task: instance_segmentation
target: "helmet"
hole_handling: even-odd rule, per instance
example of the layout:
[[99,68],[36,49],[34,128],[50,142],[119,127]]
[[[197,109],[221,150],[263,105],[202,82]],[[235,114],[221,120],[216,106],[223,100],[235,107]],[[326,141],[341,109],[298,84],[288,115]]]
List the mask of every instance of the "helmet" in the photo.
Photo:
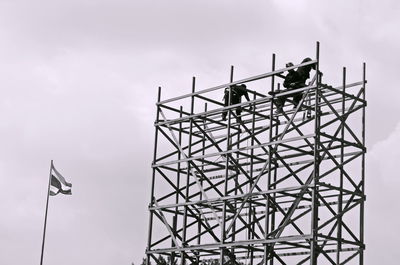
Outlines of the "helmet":
[[293,66],[295,65],[291,62],[289,62],[286,64],[286,68],[288,68]]
[[[306,59],[302,59],[304,60],[300,63],[305,63],[311,61],[312,61],[312,59],[308,57],[304,58]],[[315,65],[311,65],[311,68],[315,70]]]

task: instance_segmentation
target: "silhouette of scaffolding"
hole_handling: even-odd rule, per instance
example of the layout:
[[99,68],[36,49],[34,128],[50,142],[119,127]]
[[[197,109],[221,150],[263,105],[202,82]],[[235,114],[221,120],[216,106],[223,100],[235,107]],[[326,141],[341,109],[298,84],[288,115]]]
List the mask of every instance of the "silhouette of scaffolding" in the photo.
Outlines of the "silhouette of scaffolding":
[[[324,84],[319,71],[319,42],[316,47],[316,59],[309,62],[277,70],[275,68],[275,54],[272,58],[272,71],[233,82],[233,66],[229,83],[196,92],[194,77],[191,93],[162,101],[159,87],[155,125],[155,138],[149,219],[148,244],[146,249],[147,261],[153,260],[159,264],[158,256],[162,255],[172,264],[312,264],[363,264],[364,259],[365,145],[365,110],[367,103],[365,99],[365,62],[363,68],[361,82],[347,83],[345,67],[342,82],[336,86]],[[315,65],[316,71],[306,87],[293,90],[278,90],[285,71],[308,65]],[[225,107],[219,100],[228,86],[247,83],[252,100]],[[302,91],[302,98],[299,105],[293,109],[292,101],[288,100],[282,113],[277,113],[274,103],[278,97],[295,94]],[[240,106],[244,111],[238,116],[234,110]],[[225,111],[229,112],[226,121],[222,120],[221,115]],[[250,89],[257,86],[257,91]]]

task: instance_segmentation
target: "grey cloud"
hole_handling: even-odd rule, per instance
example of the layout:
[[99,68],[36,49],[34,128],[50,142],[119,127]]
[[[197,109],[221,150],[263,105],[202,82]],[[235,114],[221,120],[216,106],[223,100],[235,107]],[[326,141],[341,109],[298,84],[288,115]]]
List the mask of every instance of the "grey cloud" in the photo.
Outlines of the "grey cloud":
[[[384,164],[380,157],[385,145],[397,146],[397,137],[392,134],[400,118],[385,113],[398,113],[397,63],[396,50],[400,39],[396,30],[399,20],[396,14],[399,5],[393,0],[378,5],[370,1],[334,1],[301,1],[294,7],[292,1],[255,1],[249,2],[213,1],[77,1],[20,1],[0,2],[0,57],[0,90],[0,131],[2,151],[0,155],[0,210],[3,214],[0,220],[0,248],[9,255],[0,255],[0,264],[21,264],[39,260],[48,166],[50,159],[54,159],[58,168],[73,184],[73,197],[51,197],[45,261],[49,264],[123,264],[138,263],[143,255],[146,242],[147,216],[146,208],[149,196],[150,166],[152,157],[154,108],[157,86],[163,86],[163,99],[189,92],[191,76],[196,75],[199,89],[227,82],[229,65],[235,65],[235,79],[268,71],[272,52],[277,53],[278,68],[288,61],[299,62],[304,56],[314,57],[315,40],[321,40],[321,66],[325,74],[324,80],[337,85],[341,83],[341,66],[348,66],[349,80],[358,81],[361,76],[361,61],[368,62],[368,146],[389,139],[387,144],[379,145],[371,152],[367,209],[368,221],[368,256],[372,265],[378,259],[375,250],[381,237],[373,223],[390,217],[389,212],[377,208],[393,197],[382,197],[377,190],[391,188],[379,181],[386,172],[378,171],[379,167],[389,170],[391,164]],[[385,264],[397,264],[389,254]],[[393,247],[386,250],[392,254],[397,250]],[[254,89],[266,89],[261,86]]]

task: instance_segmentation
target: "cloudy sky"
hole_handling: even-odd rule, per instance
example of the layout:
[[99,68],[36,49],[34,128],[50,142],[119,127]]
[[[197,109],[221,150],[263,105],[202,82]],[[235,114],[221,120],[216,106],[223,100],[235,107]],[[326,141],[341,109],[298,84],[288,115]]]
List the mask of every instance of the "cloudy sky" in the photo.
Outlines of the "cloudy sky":
[[397,194],[400,181],[397,167],[400,157],[399,70],[400,24],[400,1],[351,0],[324,1],[308,0],[204,0],[200,1],[180,0],[157,1],[150,0],[0,0],[0,265],[39,264],[50,159],[73,185],[73,196],[50,197],[45,258],[45,264],[74,265],[127,265],[139,263],[144,255],[146,239],[153,136],[154,107],[157,86],[163,86],[163,99],[189,92],[191,79],[195,74],[200,89],[224,83],[229,79],[229,65],[235,65],[237,79],[266,72],[270,69],[271,54],[276,52],[278,67],[282,67],[288,61],[298,62],[306,56],[314,57],[315,41],[321,41],[321,69],[332,84],[340,84],[341,68],[347,65],[349,81],[360,81],[363,61],[367,63],[367,97],[369,101],[367,116],[367,193],[366,216],[367,264],[398,265],[399,207]]

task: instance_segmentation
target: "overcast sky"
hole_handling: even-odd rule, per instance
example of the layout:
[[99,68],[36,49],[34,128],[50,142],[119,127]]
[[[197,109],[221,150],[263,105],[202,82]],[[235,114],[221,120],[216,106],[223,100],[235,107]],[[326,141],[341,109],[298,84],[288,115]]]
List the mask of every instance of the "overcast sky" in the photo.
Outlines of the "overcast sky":
[[399,51],[400,2],[396,0],[384,1],[360,0],[346,1],[267,0],[261,1],[204,0],[200,1],[180,0],[157,1],[152,0],[0,0],[0,265],[39,264],[50,159],[54,159],[56,168],[73,184],[72,196],[58,196],[50,198],[44,265],[77,265],[127,265],[139,263],[144,255],[146,240],[153,137],[153,127],[157,86],[163,86],[163,99],[189,92],[193,74],[198,78],[198,90],[228,81],[230,64],[236,67],[235,80],[269,71],[272,52],[276,53],[278,67],[283,67],[288,60],[298,64],[305,56],[315,57],[315,41],[321,41],[321,68],[326,79],[336,86],[341,84],[341,68],[347,65],[349,82],[361,80],[362,63],[367,62],[368,95],[367,124],[367,192],[366,215],[367,265],[397,265],[400,209],[398,202],[400,179],[397,166],[400,156]]

